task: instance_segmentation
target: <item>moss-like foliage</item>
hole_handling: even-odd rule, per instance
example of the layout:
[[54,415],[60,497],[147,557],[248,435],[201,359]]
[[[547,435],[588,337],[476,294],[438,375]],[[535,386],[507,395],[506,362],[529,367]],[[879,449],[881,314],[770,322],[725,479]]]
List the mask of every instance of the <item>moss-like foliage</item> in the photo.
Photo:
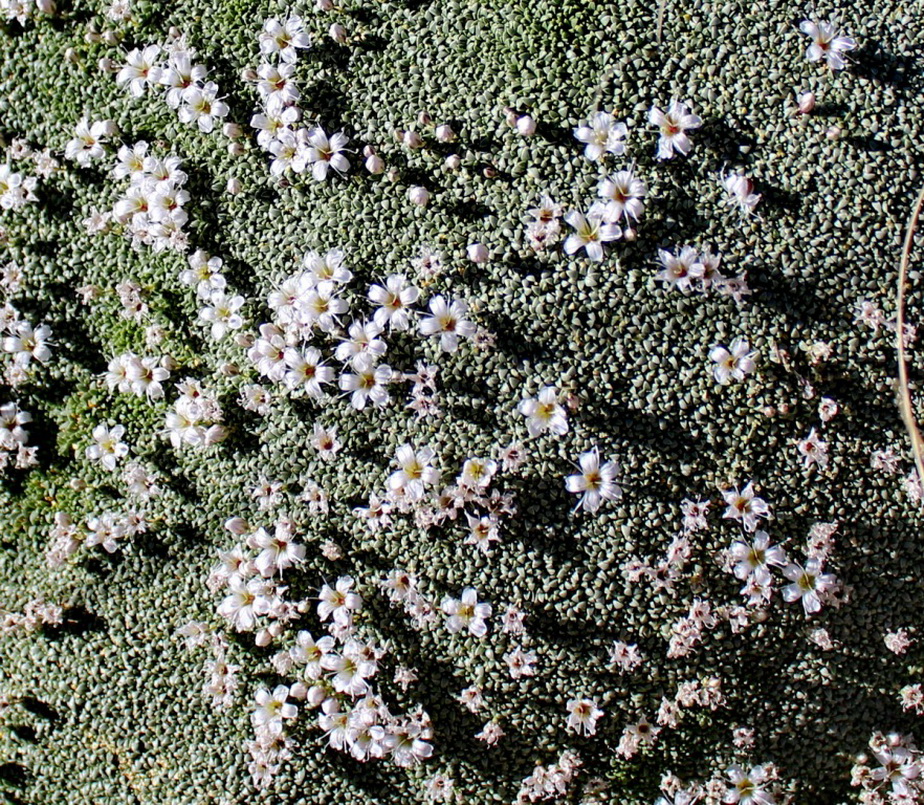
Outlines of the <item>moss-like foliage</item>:
[[[728,765],[776,764],[775,800],[828,805],[856,800],[849,770],[875,731],[912,733],[917,716],[901,706],[900,689],[921,681],[921,651],[890,652],[885,635],[916,626],[924,605],[922,525],[904,430],[895,405],[894,292],[904,227],[924,166],[921,4],[850,3],[836,20],[858,43],[842,72],[805,59],[804,10],[789,2],[668,2],[659,43],[655,3],[566,0],[348,0],[325,12],[306,4],[247,0],[132,1],[128,19],[112,19],[103,0],[62,0],[56,13],[9,21],[0,33],[0,126],[11,171],[38,176],[34,154],[48,148],[60,167],[37,180],[36,201],[0,212],[3,258],[22,268],[22,288],[0,292],[21,320],[53,329],[50,361],[31,360],[24,383],[9,375],[14,349],[0,353],[0,400],[28,412],[37,466],[6,469],[0,481],[0,606],[11,613],[0,634],[0,800],[38,805],[427,802],[437,773],[453,779],[455,802],[515,803],[524,778],[573,749],[583,764],[560,801],[652,803],[667,770],[690,782],[724,778]],[[296,743],[267,788],[256,789],[248,766],[255,692],[295,680],[270,662],[302,630],[324,634],[316,606],[319,588],[349,574],[364,603],[354,622],[357,638],[387,649],[371,682],[395,715],[427,711],[433,756],[408,769],[385,758],[364,763],[330,746],[307,703],[286,730]],[[304,253],[341,248],[353,277],[341,294],[351,305],[335,333],[311,335],[328,364],[349,323],[372,317],[367,288],[398,272],[422,289],[410,331],[386,333],[391,402],[356,411],[334,381],[322,401],[295,395],[257,370],[248,348],[275,314],[268,295],[300,268]],[[466,513],[428,528],[414,513],[398,513],[376,532],[353,510],[386,493],[398,446],[431,447],[445,487],[470,457],[493,458],[518,441],[526,460],[491,480],[515,505],[485,553],[467,542]],[[298,13],[313,41],[294,64],[303,125],[348,135],[350,170],[315,182],[309,170],[275,176],[249,122],[264,106],[255,80],[264,20]],[[243,542],[223,525],[236,515],[268,530],[289,517],[307,557],[283,574],[287,600],[309,602],[267,648],[216,613],[228,592],[205,584],[219,554]],[[824,567],[840,584],[816,615],[783,600],[780,568],[769,603],[748,607],[739,630],[727,622],[747,601],[723,551],[748,535],[726,512],[722,492],[752,482],[773,513],[760,525],[802,565],[813,525],[838,523]],[[186,175],[186,242],[179,250],[132,242],[130,220],[93,233],[84,220],[113,210],[131,182],[111,175],[118,147],[141,141],[155,157],[177,156]],[[537,252],[527,238],[528,211],[546,194],[568,211],[589,209],[601,179],[632,164],[649,189],[643,214],[629,237],[609,243],[602,263],[564,252],[561,241]],[[210,134],[181,121],[158,87],[135,97],[115,78],[130,49],[170,42],[175,26],[230,109]],[[179,278],[197,248],[219,257],[230,295],[242,295],[244,326],[215,341],[198,312],[206,303]],[[656,280],[659,249],[720,252],[724,276],[746,276],[750,296],[683,291]],[[165,435],[181,381],[194,378],[220,406],[227,437],[213,446],[176,445]],[[56,567],[45,557],[65,514],[85,533],[94,516],[140,512],[148,527],[108,551],[85,544]],[[578,512],[563,480],[591,448],[618,464],[622,499]],[[617,751],[624,731],[693,682],[722,691],[715,708],[693,703],[630,758]],[[659,161],[648,109],[684,101],[702,120],[689,155]],[[435,296],[465,301],[478,333],[449,354],[417,330]],[[176,631],[192,621],[207,624],[240,683],[223,709],[202,693],[211,647],[188,649]],[[109,361],[128,352],[157,359],[171,373],[159,400],[108,386]],[[625,153],[590,162],[572,131],[602,109],[629,125]],[[439,605],[469,586],[494,607],[486,637],[448,631]],[[552,385],[567,412],[568,432],[529,437],[518,405]],[[379,581],[395,568],[413,573],[435,619],[423,626],[390,600]],[[103,158],[83,167],[63,155],[80,119],[116,123]],[[756,369],[740,382],[717,384],[709,351],[739,337],[758,353]],[[686,656],[667,656],[673,629],[695,601],[708,602],[718,620]],[[688,532],[689,557],[666,570],[665,552],[683,528],[682,501],[711,500],[707,529]],[[130,452],[112,471],[86,455],[97,425],[123,425]],[[436,416],[416,414],[409,379],[421,362],[437,366]],[[761,198],[753,216],[728,203],[721,176],[749,176]],[[568,729],[567,702],[591,697],[604,712],[591,736]],[[133,460],[155,478],[161,494],[143,500],[128,488],[121,472]],[[64,607],[63,622],[35,628],[17,618],[37,599]],[[625,674],[608,660],[614,640],[637,645],[645,661]],[[535,675],[513,678],[504,657],[517,646],[536,653]],[[341,448],[330,462],[312,445],[315,425],[336,426]],[[241,388],[260,382],[273,396],[268,412],[241,406]],[[808,466],[798,447],[816,429],[829,460]],[[501,616],[510,603],[525,611],[525,636],[503,631]],[[524,138],[506,121],[505,106],[536,119],[536,134]],[[863,301],[882,311],[877,331],[855,320]],[[326,513],[299,495],[310,479],[325,492]],[[486,705],[474,714],[457,697],[479,685]],[[425,249],[439,254],[442,270],[430,277],[418,269]],[[505,732],[494,747],[475,737],[492,720]],[[795,114],[798,96],[811,89],[818,99],[811,114]],[[273,481],[283,489],[262,507],[253,489]],[[363,169],[365,145],[382,157],[384,173]],[[415,669],[418,680],[404,687],[392,679],[400,667]],[[395,131],[418,131],[424,147],[410,149]],[[146,308],[133,319],[123,301],[132,292]],[[487,246],[487,262],[467,258],[472,242]],[[429,190],[427,206],[411,203],[409,187]],[[456,139],[439,143],[433,127],[445,122]],[[822,397],[838,405],[832,419],[818,415]],[[751,746],[732,738],[741,726],[754,730]],[[921,309],[913,289],[907,319],[916,323]],[[223,122],[239,122],[242,136],[222,134]]]

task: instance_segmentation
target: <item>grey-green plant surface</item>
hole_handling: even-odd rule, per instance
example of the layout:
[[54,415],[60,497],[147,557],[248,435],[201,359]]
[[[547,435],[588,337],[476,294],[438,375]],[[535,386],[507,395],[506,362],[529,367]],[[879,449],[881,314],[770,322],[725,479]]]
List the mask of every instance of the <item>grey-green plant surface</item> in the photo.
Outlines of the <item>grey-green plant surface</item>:
[[[54,13],[6,0],[0,67],[4,165],[36,185],[1,212],[3,276],[0,402],[30,413],[27,447],[10,426],[0,487],[0,791],[8,803],[513,803],[519,801],[817,803],[920,801],[916,732],[921,680],[921,495],[895,399],[895,287],[904,231],[923,162],[920,4],[874,1],[814,9],[793,3],[668,2],[659,42],[654,3],[508,2],[348,0],[327,10],[302,2],[61,0]],[[293,62],[303,126],[347,135],[349,169],[316,181],[310,164],[275,175],[250,123],[265,106],[253,70],[280,57],[259,51],[264,21],[299,15],[312,42]],[[262,374],[253,354],[261,325],[281,319],[269,295],[301,268],[304,254],[340,248],[352,277],[338,293],[350,306],[329,328],[289,328],[290,349],[317,348],[334,377],[319,400]],[[333,356],[350,323],[373,317],[367,289],[395,273],[420,289],[407,331],[385,327],[390,401],[356,410],[337,377],[351,370]],[[547,195],[568,215],[591,207],[602,179],[632,166],[648,188],[637,224],[624,217],[601,262],[563,248],[572,226],[540,248],[528,238],[529,212]],[[161,88],[116,81],[131,49],[175,43],[181,33],[228,108],[209,133],[182,121]],[[145,141],[152,157],[180,159],[187,220],[178,236],[132,236],[132,215],[112,215],[132,179],[112,175],[119,147]],[[215,570],[221,551],[261,554],[253,532],[282,525],[305,555],[266,574],[286,603],[248,623],[228,618],[230,588],[262,577]],[[180,280],[196,249],[220,258],[228,295],[245,301],[226,332],[211,333],[196,287]],[[283,662],[302,631],[319,640],[333,626],[335,654],[358,644],[371,668],[351,691],[335,680],[334,662],[310,672],[303,659]],[[701,118],[688,153],[661,160],[649,111],[677,100]],[[830,20],[856,43],[841,71],[807,59],[802,20]],[[472,326],[452,352],[419,329],[436,297],[466,302]],[[624,151],[590,161],[572,131],[603,110],[629,127]],[[599,508],[565,487],[581,455],[594,451],[619,469]],[[333,747],[318,718],[371,705],[371,748]],[[161,397],[106,378],[112,360],[129,352],[168,372]],[[676,253],[721,254],[720,280],[664,280],[658,250]],[[394,459],[401,445],[431,449],[439,480],[409,498]],[[786,551],[786,560],[736,578],[732,543],[753,541],[754,526]],[[64,154],[80,120],[114,122],[100,158],[83,165]],[[568,424],[530,436],[521,406],[550,386]],[[283,685],[297,717],[266,716],[267,747],[254,747],[256,698]],[[719,384],[711,353],[744,337],[756,365]],[[475,617],[456,632],[447,610],[467,587],[493,607],[482,636]],[[187,379],[201,385],[189,437],[170,439],[168,419]],[[325,619],[318,597],[349,575],[362,603]],[[814,558],[822,563],[819,606],[783,591]],[[51,327],[50,354],[24,358],[17,322]],[[726,500],[751,483],[770,516],[736,519]],[[93,430],[122,425],[128,453],[98,461]],[[487,486],[457,484],[464,462],[476,458],[497,463]],[[392,489],[393,511],[379,526],[353,511]],[[383,581],[396,569],[413,575],[417,589],[402,604]],[[331,458],[313,444],[316,424],[335,428],[341,446]],[[485,518],[500,539],[474,544],[467,517]],[[570,702],[587,698],[602,716],[569,721]],[[435,390],[414,388],[419,365],[437,367]],[[446,487],[455,518],[436,515],[432,497]],[[636,646],[641,662],[615,662],[615,642]],[[242,403],[242,389],[261,384],[270,404]],[[531,675],[516,672],[515,649],[535,653]],[[129,466],[156,484],[153,494],[125,477]],[[459,697],[475,686],[484,702],[475,713]],[[215,692],[214,662],[236,666]],[[915,325],[921,308],[912,286],[906,322]],[[408,756],[394,749],[399,735],[420,741]],[[382,159],[382,171],[365,168],[367,145]],[[711,504],[699,523],[683,501]],[[487,259],[474,262],[466,250],[480,242]],[[796,110],[805,92],[817,98],[814,109]],[[657,734],[625,732],[646,720]]]

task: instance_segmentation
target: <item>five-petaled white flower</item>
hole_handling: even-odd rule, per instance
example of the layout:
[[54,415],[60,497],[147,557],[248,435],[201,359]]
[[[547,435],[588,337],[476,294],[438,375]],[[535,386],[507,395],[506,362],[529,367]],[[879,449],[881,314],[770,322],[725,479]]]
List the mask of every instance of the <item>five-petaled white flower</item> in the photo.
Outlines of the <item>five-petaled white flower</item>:
[[420,333],[429,336],[439,335],[441,349],[451,354],[457,350],[459,337],[472,338],[477,330],[475,324],[465,319],[468,309],[467,305],[458,299],[448,303],[442,295],[432,298],[429,303],[430,316],[422,319],[419,323]]
[[737,337],[732,342],[729,350],[722,346],[716,346],[710,352],[709,357],[716,364],[713,368],[713,373],[716,381],[723,385],[729,384],[732,379],[740,381],[744,380],[745,376],[754,371],[756,351],[751,352],[748,340],[743,337]]
[[782,588],[783,597],[788,602],[801,601],[807,615],[818,612],[822,605],[822,596],[834,590],[838,584],[834,575],[822,573],[822,563],[820,559],[810,558],[805,563],[804,567],[792,562],[783,568],[782,574],[793,583]]
[[723,803],[742,805],[775,805],[777,799],[764,787],[772,781],[772,777],[765,766],[761,765],[753,767],[747,772],[737,765],[732,765],[725,771],[732,784],[731,788],[727,790],[722,800]]
[[727,506],[722,518],[740,520],[745,530],[750,532],[756,530],[758,518],[763,517],[769,519],[771,515],[768,504],[761,498],[754,496],[753,482],[749,482],[740,492],[737,487],[721,492]]
[[530,436],[535,437],[546,431],[560,436],[567,432],[568,428],[567,417],[565,410],[559,403],[557,390],[551,386],[545,386],[540,391],[536,398],[528,398],[521,401],[518,406],[518,412],[527,418],[527,429]]
[[576,231],[568,236],[564,244],[564,251],[570,255],[584,248],[589,258],[598,262],[604,260],[604,253],[603,244],[619,239],[622,235],[622,230],[617,224],[607,221],[607,205],[602,202],[595,202],[585,215],[575,209],[565,215],[566,222]]
[[178,115],[181,122],[190,124],[195,123],[201,132],[210,133],[214,128],[216,119],[227,116],[229,109],[228,105],[217,98],[218,86],[213,82],[209,82],[202,86],[190,86],[182,92],[182,101],[183,105],[179,108]]
[[294,63],[298,57],[298,49],[308,49],[311,44],[310,38],[305,31],[302,19],[297,16],[291,16],[283,23],[274,18],[267,19],[264,23],[263,31],[259,35],[260,50],[263,55],[268,56],[277,53],[282,61],[286,63]]
[[676,153],[686,156],[692,148],[692,143],[686,133],[689,130],[699,128],[702,124],[702,118],[692,113],[686,105],[676,100],[672,100],[666,112],[657,107],[652,107],[649,113],[649,122],[660,129],[657,154],[657,159],[672,159]]
[[316,181],[324,181],[327,177],[330,168],[341,174],[349,170],[349,162],[342,152],[349,141],[342,131],[328,137],[322,127],[318,126],[310,130],[307,137],[308,143],[308,163],[312,165],[312,174]]
[[92,434],[95,443],[90,445],[86,449],[86,454],[89,459],[99,461],[107,470],[114,471],[118,460],[128,454],[129,450],[128,445],[121,441],[125,431],[124,425],[116,425],[110,429],[104,423],[95,427]]
[[574,129],[574,135],[577,140],[586,144],[584,154],[588,160],[597,161],[606,153],[620,155],[625,152],[626,145],[625,141],[628,131],[625,123],[617,122],[612,114],[604,112],[597,112],[589,119],[588,124]]
[[410,323],[410,306],[416,302],[419,296],[419,289],[407,282],[405,276],[401,274],[392,274],[387,277],[384,285],[371,285],[368,294],[369,300],[378,306],[373,317],[376,324],[381,328],[389,326],[391,330],[398,331],[408,330]]
[[855,49],[857,43],[851,38],[839,33],[835,23],[829,21],[815,22],[805,19],[800,25],[800,31],[812,38],[812,44],[807,47],[806,54],[809,61],[816,62],[824,59],[828,67],[833,70],[840,70],[846,66],[842,53]]
[[159,77],[159,69],[156,65],[160,50],[159,45],[150,45],[142,50],[137,48],[130,51],[127,55],[127,64],[117,73],[116,80],[117,84],[127,84],[129,90],[134,97],[141,97],[148,85],[156,83]]
[[620,171],[603,180],[598,187],[598,194],[606,203],[604,216],[606,220],[613,223],[617,222],[624,216],[627,222],[631,219],[637,222],[644,209],[644,199],[647,193],[647,187],[644,181],[635,175],[634,166],[626,170]]
[[410,444],[403,444],[396,450],[395,459],[399,469],[391,474],[388,479],[388,488],[394,491],[401,490],[407,499],[414,501],[421,500],[424,496],[426,487],[436,484],[439,480],[439,473],[431,464],[436,454],[430,447],[424,447],[416,451]]
[[593,735],[596,731],[596,722],[605,714],[598,708],[596,699],[572,699],[567,702],[566,707],[568,714],[567,727],[579,735]]
[[441,609],[447,615],[446,628],[452,633],[457,633],[466,628],[472,636],[483,637],[487,632],[486,619],[492,615],[492,605],[483,601],[479,603],[477,591],[473,588],[468,587],[462,590],[461,600],[448,596],[444,597],[441,603]]
[[615,481],[619,468],[618,464],[611,461],[605,462],[601,467],[598,448],[594,446],[593,450],[580,454],[579,461],[581,472],[567,477],[565,481],[567,491],[574,494],[582,494],[575,510],[583,509],[593,514],[598,510],[604,500],[617,500],[621,498],[622,491]]
[[757,531],[752,542],[735,541],[730,548],[731,556],[736,563],[733,570],[734,574],[738,579],[745,580],[752,576],[756,577],[763,585],[769,584],[771,579],[769,567],[774,566],[781,567],[787,564],[787,557],[785,551],[779,546],[770,544],[769,535],[764,531]]
[[828,463],[828,443],[821,440],[818,435],[815,428],[813,427],[806,439],[797,442],[797,448],[804,460],[804,466],[808,468],[817,463],[819,469],[824,469]]
[[317,612],[322,623],[332,616],[335,623],[345,626],[351,622],[353,613],[362,607],[362,600],[359,594],[352,591],[354,580],[349,576],[342,576],[337,581],[333,589],[325,583],[320,590]]

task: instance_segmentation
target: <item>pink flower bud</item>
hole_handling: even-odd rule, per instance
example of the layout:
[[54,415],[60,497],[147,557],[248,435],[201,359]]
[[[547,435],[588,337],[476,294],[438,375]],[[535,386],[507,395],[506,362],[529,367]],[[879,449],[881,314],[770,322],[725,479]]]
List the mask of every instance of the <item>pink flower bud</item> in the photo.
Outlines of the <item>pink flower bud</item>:
[[408,189],[408,196],[411,202],[419,206],[423,207],[427,205],[430,199],[430,194],[428,190],[421,186],[414,186]]
[[384,170],[384,160],[378,155],[372,152],[365,161],[365,169],[371,174],[376,175],[382,173]]
[[224,124],[222,130],[224,135],[230,139],[237,139],[241,137],[243,133],[243,130],[239,123],[228,122]]
[[413,149],[417,149],[422,147],[424,143],[419,134],[411,130],[403,132],[402,142],[408,148]]
[[230,177],[227,182],[226,191],[232,195],[236,195],[242,192],[243,186],[241,180],[235,177]]
[[241,79],[246,82],[255,82],[259,80],[259,76],[255,70],[251,68],[244,68],[241,73]]
[[299,681],[291,686],[289,690],[289,696],[294,699],[304,701],[308,694],[308,688],[303,682]]
[[317,11],[324,12],[329,12],[334,8],[333,0],[316,0],[315,7]]
[[226,428],[218,423],[209,427],[206,432],[204,441],[206,445],[211,445],[216,444],[222,441],[227,437],[228,433]]
[[450,170],[457,170],[461,165],[461,157],[457,154],[450,154],[446,159],[444,163],[445,167]]
[[505,115],[505,120],[510,127],[515,127],[517,123],[519,116],[515,110],[511,107],[505,107],[503,111]]
[[533,118],[529,115],[523,115],[516,121],[516,131],[522,136],[527,137],[535,134],[536,128],[536,124]]
[[816,96],[812,91],[801,94],[798,105],[798,112],[801,114],[809,114],[815,108],[816,102]]
[[427,112],[422,111],[418,115],[417,119],[418,125],[425,127],[429,126],[432,122],[431,116]]
[[336,22],[329,27],[329,37],[339,44],[346,43],[347,35],[345,28]]
[[227,148],[229,155],[236,157],[240,157],[244,154],[246,150],[244,144],[237,141],[233,141],[228,144]]
[[262,648],[268,646],[272,641],[272,636],[267,629],[260,629],[255,636],[255,641],[256,645]]
[[319,707],[328,697],[325,687],[320,685],[313,685],[308,691],[306,699],[308,705],[313,708]]
[[231,517],[224,523],[224,527],[231,533],[237,536],[240,536],[250,531],[250,527],[248,523],[244,518],[238,517]]
[[470,244],[467,248],[467,253],[468,259],[475,263],[481,264],[487,262],[489,258],[489,254],[487,248],[480,242]]
[[452,128],[447,124],[441,124],[435,128],[435,135],[437,140],[442,143],[454,142],[456,135]]

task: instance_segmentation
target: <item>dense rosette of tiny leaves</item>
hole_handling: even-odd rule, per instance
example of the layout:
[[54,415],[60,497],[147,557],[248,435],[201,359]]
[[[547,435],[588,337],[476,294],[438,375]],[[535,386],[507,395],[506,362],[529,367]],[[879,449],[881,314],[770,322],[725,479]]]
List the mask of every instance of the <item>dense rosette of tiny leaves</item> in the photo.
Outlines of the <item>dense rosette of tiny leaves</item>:
[[[893,761],[914,781],[921,696],[922,502],[894,399],[894,290],[905,221],[924,166],[920,5],[844,4],[829,28],[790,3],[666,3],[660,44],[654,5],[553,0],[302,3],[247,0],[3,2],[0,66],[0,306],[0,424],[0,796],[13,803],[431,802],[510,803],[547,796],[573,802],[681,803],[683,785],[718,802],[730,791],[765,790],[777,801],[839,803],[890,787],[876,770]],[[369,679],[407,740],[404,753],[368,763],[328,745],[309,697],[291,696],[296,675],[280,655],[333,627],[342,656],[317,666],[331,681],[345,658],[378,666]],[[285,590],[283,603],[250,619],[214,567],[236,545]],[[285,343],[280,287],[336,250],[346,271],[315,286],[310,336]],[[304,132],[262,143],[250,119],[270,109],[291,68]],[[259,725],[282,720],[292,753],[258,790],[252,767],[255,711]],[[194,91],[184,95],[182,75],[154,86],[178,41],[195,52]],[[137,220],[139,181],[170,175],[171,189]],[[416,505],[455,483],[460,512],[440,518]],[[362,598],[345,616],[320,608],[341,586]],[[408,326],[384,302],[406,277]],[[365,683],[340,681],[330,697],[351,708]],[[293,561],[266,554],[280,521]],[[380,338],[388,343],[381,361],[354,355]],[[832,58],[805,49],[843,35]],[[395,593],[405,572],[416,578],[417,597]],[[387,496],[404,495],[386,519],[374,510]],[[135,171],[128,149],[158,161]],[[906,319],[914,325],[922,310],[913,291]],[[293,348],[275,376],[271,354]]]

